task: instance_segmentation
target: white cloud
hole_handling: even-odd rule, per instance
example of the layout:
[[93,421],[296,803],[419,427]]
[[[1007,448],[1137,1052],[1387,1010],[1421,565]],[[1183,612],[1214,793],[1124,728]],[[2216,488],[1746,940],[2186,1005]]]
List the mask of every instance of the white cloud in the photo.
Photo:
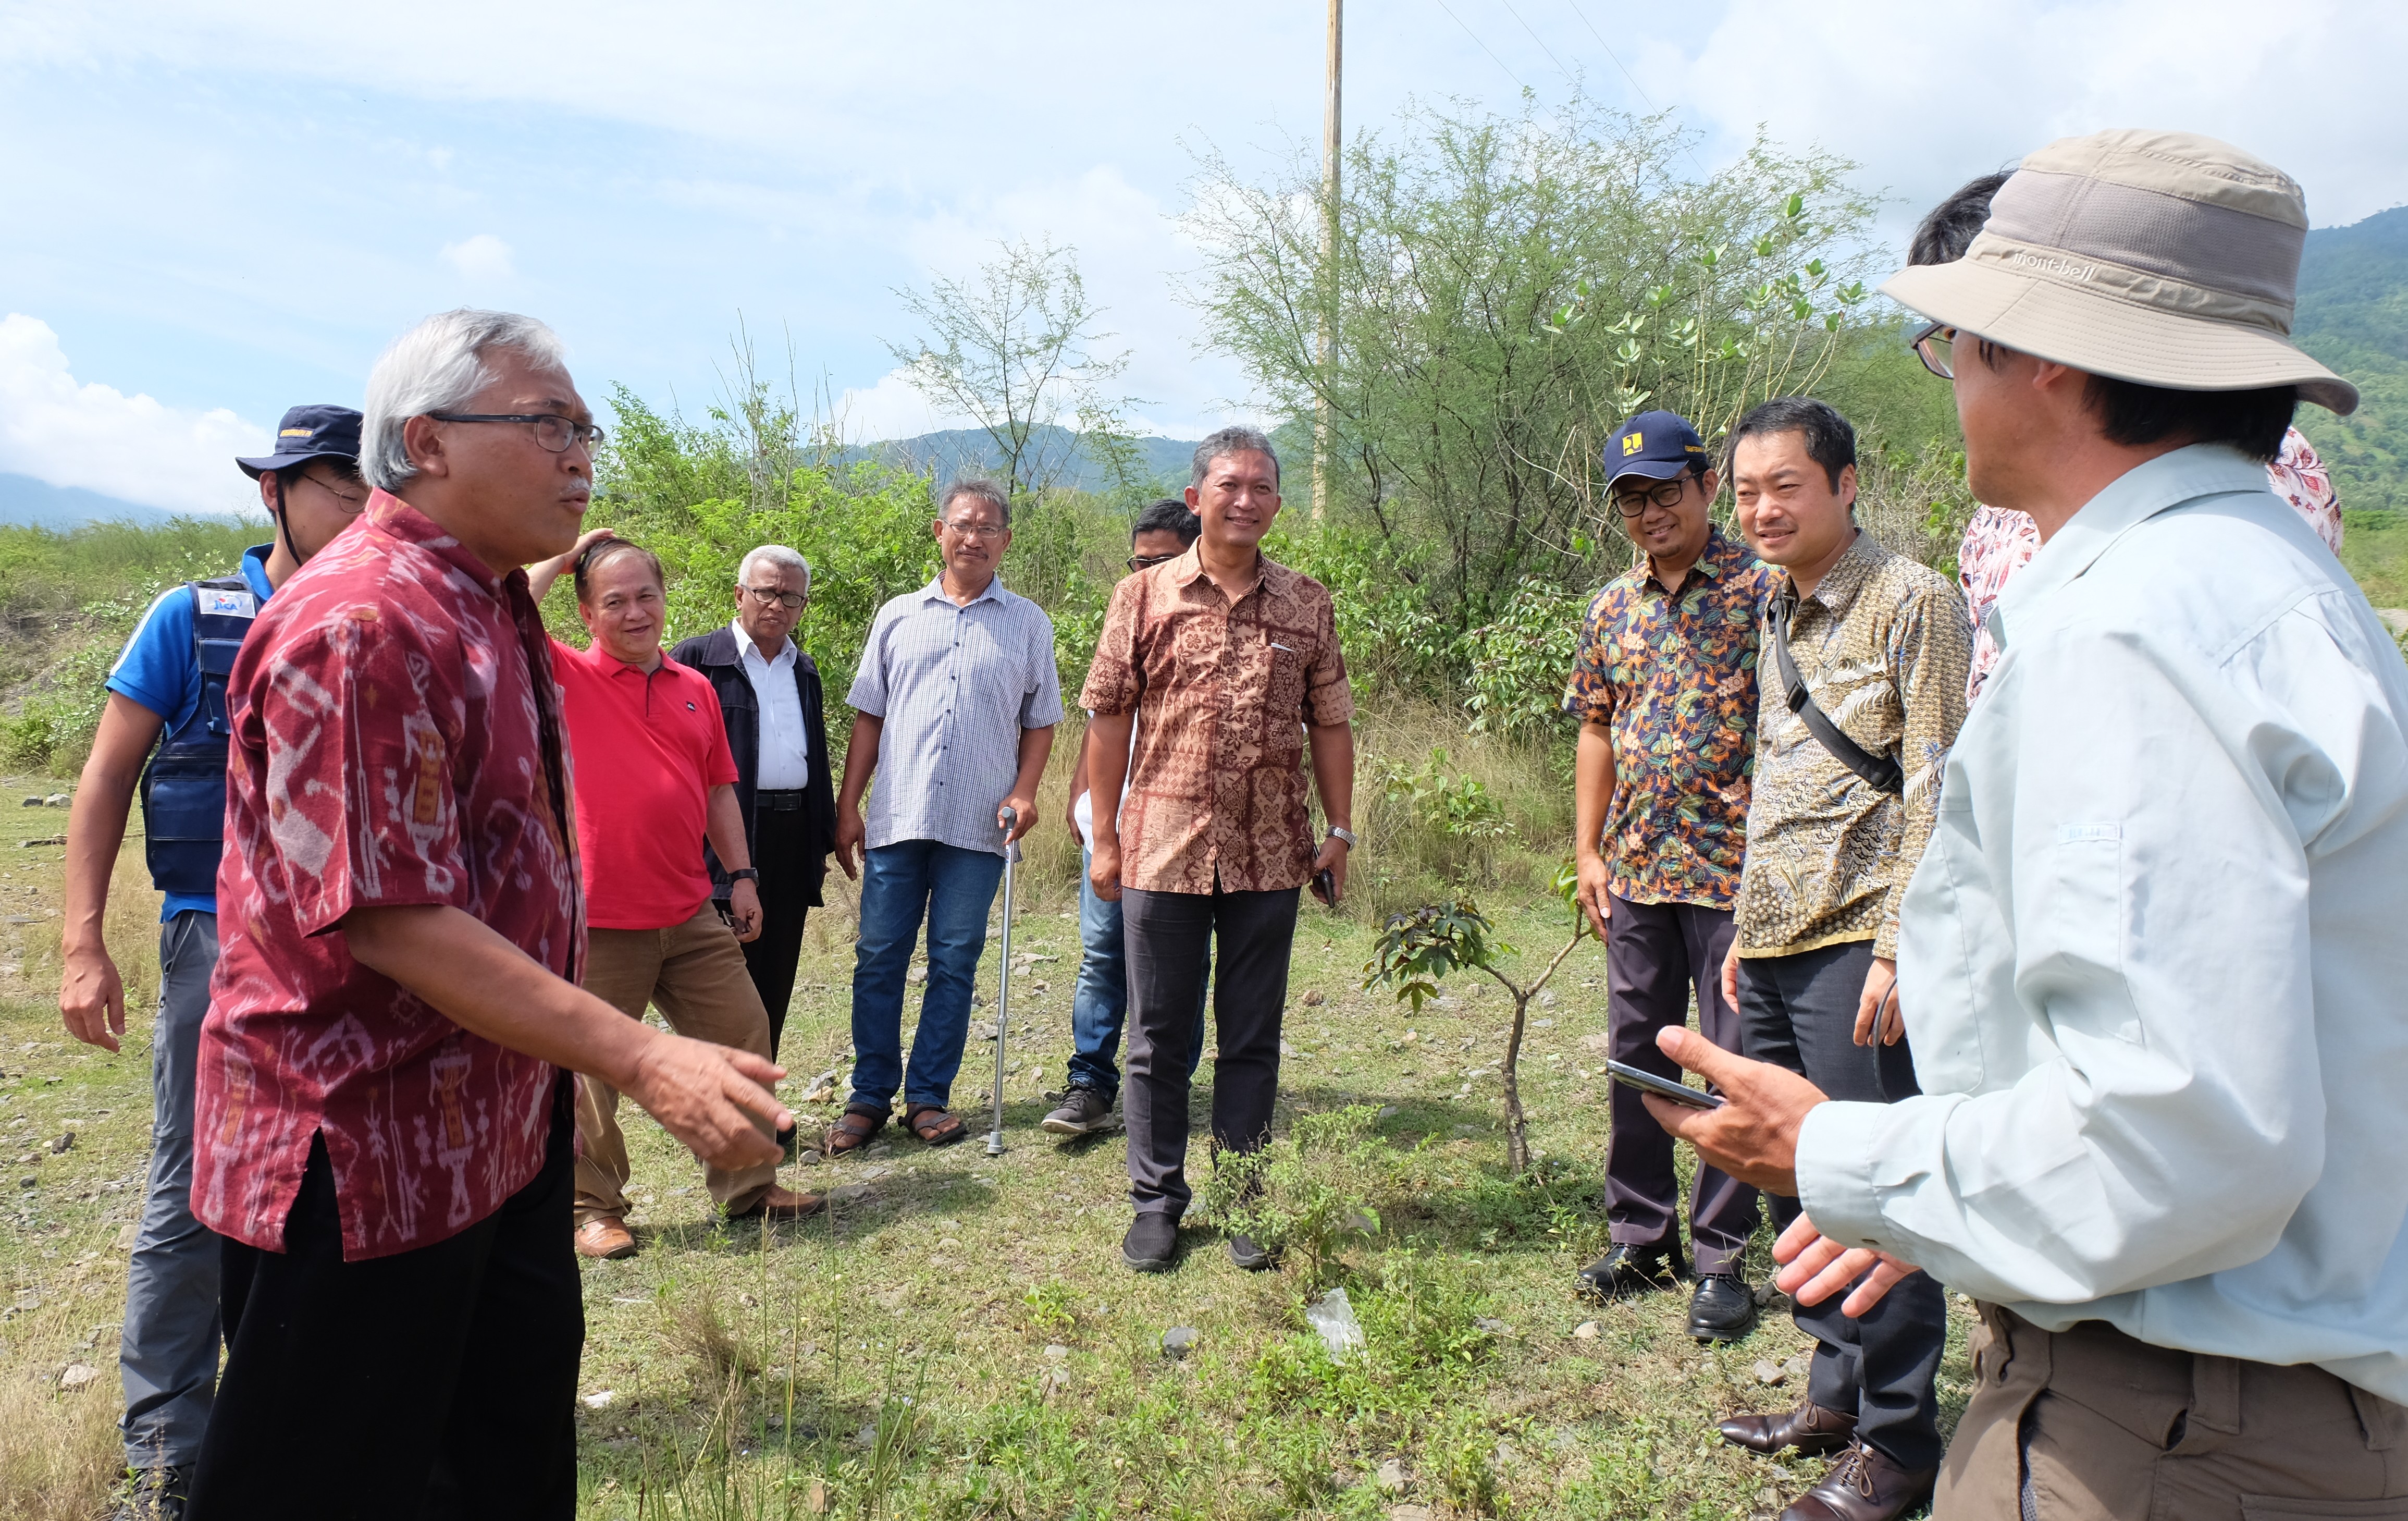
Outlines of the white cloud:
[[975,426],[968,417],[939,415],[899,368],[886,373],[870,388],[847,388],[837,400],[833,420],[842,438],[849,443],[909,438],[941,429]]
[[245,422],[227,409],[194,410],[166,407],[146,394],[128,395],[103,383],[78,383],[57,337],[45,322],[11,312],[0,321],[0,470],[33,476],[54,485],[78,487],[170,510],[225,511],[256,505],[255,492],[231,463],[234,455],[265,452],[270,429]]
[[461,241],[446,244],[440,249],[438,256],[469,280],[480,283],[491,283],[509,279],[514,273],[511,246],[496,236],[480,233]]

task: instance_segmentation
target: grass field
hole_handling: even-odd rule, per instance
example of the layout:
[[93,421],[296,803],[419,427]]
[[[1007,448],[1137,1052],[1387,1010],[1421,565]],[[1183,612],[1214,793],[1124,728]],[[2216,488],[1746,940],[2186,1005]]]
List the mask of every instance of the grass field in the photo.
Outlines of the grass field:
[[[1308,906],[1291,986],[1279,1131],[1317,1142],[1277,1164],[1273,1197],[1318,1208],[1326,1264],[1294,1250],[1279,1273],[1240,1273],[1194,1214],[1178,1272],[1140,1279],[1116,1255],[1128,1218],[1118,1136],[1060,1146],[1037,1129],[1044,1089],[1061,1085],[1078,940],[1056,877],[1019,918],[1010,1054],[1006,1155],[990,1159],[978,1141],[933,1152],[893,1131],[859,1157],[790,1169],[789,1184],[838,1191],[826,1216],[766,1232],[714,1225],[695,1163],[640,1115],[631,1121],[639,1256],[585,1267],[587,1333],[579,1413],[583,1514],[597,1518],[805,1516],[1749,1516],[1770,1512],[1821,1466],[1755,1459],[1714,1440],[1717,1415],[1792,1402],[1799,1381],[1768,1387],[1756,1365],[1783,1363],[1806,1343],[1778,1313],[1743,1342],[1710,1352],[1682,1334],[1683,1294],[1600,1308],[1574,1299],[1571,1273],[1601,1248],[1603,955],[1591,941],[1568,959],[1524,1059],[1537,1167],[1518,1181],[1506,1173],[1498,1076],[1510,1000],[1466,982],[1417,1015],[1357,986],[1370,926]],[[0,1514],[39,1521],[100,1514],[116,1462],[116,1327],[149,1144],[148,1017],[118,1057],[68,1042],[55,1012],[58,851],[21,843],[63,832],[64,812],[14,804],[54,784],[22,782],[0,798]],[[851,911],[836,878],[830,909],[815,916],[785,1053],[790,1101],[847,1055]],[[122,863],[110,933],[140,1009],[155,997],[154,928],[136,841]],[[1366,1332],[1361,1354],[1334,1362],[1302,1318],[1308,1298],[1331,1283],[1346,1288]],[[1559,908],[1496,913],[1512,941],[1543,958],[1563,941]],[[990,1090],[995,1047],[974,1037],[955,1098],[975,1108]],[[1966,1394],[1962,1303],[1942,1391],[1950,1420]],[[1180,1326],[1201,1333],[1183,1359],[1165,1356],[1163,1335]],[[1210,1172],[1199,1139],[1191,1176]]]

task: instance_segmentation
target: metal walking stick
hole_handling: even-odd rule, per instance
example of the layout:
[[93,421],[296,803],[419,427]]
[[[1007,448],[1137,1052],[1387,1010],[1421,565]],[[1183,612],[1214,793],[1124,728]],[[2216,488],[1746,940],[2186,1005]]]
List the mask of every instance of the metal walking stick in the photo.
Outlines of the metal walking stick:
[[1004,1091],[1007,1070],[1008,1011],[1009,988],[1011,970],[1011,937],[1013,919],[1013,867],[1019,857],[1019,848],[1010,834],[1016,825],[1016,811],[1007,805],[1000,811],[1001,825],[1005,833],[1005,860],[1002,882],[1002,913],[1001,965],[996,1009],[996,1064],[994,1089],[993,1124],[985,1147],[989,1156],[1004,1155],[1003,1131]]

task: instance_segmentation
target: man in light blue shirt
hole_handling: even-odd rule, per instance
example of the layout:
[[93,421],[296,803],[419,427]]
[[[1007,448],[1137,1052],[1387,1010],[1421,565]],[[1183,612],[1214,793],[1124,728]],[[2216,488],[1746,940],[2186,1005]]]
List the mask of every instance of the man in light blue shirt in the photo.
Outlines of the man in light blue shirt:
[[1845,1288],[1852,1313],[1919,1267],[1982,1302],[1976,1385],[1939,1479],[1937,1517],[2272,1517],[2408,1514],[2408,669],[2363,596],[2312,531],[2267,489],[2263,469],[2300,398],[2346,413],[2356,390],[2286,342],[2306,211],[2298,188],[2276,169],[2223,144],[2186,134],[2115,132],[2057,142],[2024,160],[1962,261],[1906,270],[1885,292],[1938,321],[1918,338],[1927,365],[1954,380],[1974,495],[2033,514],[2044,544],[1990,614],[2003,655],[1951,755],[1934,837],[1903,902],[1899,985],[1923,1096],[1888,1107],[1831,1103],[1799,1080],[1684,1043],[1672,1054],[1724,1086],[1726,1108],[1667,1116],[1717,1163],[1768,1186],[1792,1177],[1808,1213],[1781,1242],[1782,1285],[1810,1303]]
[[[888,601],[874,620],[848,700],[856,710],[837,811],[836,851],[847,864],[865,852],[853,1014],[854,1058],[851,1098],[825,1142],[831,1155],[857,1150],[884,1125],[899,1085],[907,1126],[930,1146],[953,1143],[968,1132],[947,1107],[966,1040],[972,990],[1007,848],[1036,824],[1035,795],[1062,711],[1051,622],[1036,605],[1004,588],[995,572],[1010,539],[1009,497],[994,482],[968,478],[947,487],[933,528],[945,560],[943,570],[928,586]],[[924,915],[928,925],[927,979],[908,1071],[902,1062],[900,1026],[907,971]],[[861,799],[874,771],[866,819]]]

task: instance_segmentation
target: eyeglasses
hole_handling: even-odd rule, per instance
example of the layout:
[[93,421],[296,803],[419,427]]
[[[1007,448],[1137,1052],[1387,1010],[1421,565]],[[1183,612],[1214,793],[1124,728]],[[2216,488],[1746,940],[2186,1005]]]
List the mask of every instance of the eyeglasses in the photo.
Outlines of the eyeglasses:
[[356,516],[363,512],[367,503],[367,492],[351,483],[337,485],[305,472],[295,478],[333,498],[337,509],[346,515]]
[[431,412],[424,414],[436,420],[452,423],[518,423],[533,425],[538,443],[547,451],[556,453],[565,452],[572,442],[582,443],[590,452],[599,448],[605,437],[604,429],[557,414],[468,414],[447,412]]
[[1644,515],[1650,506],[1670,509],[1679,505],[1686,491],[1687,480],[1684,476],[1660,482],[1642,490],[1616,494],[1613,497],[1614,508],[1626,518],[1636,519]]
[[1132,572],[1147,568],[1180,558],[1183,551],[1179,552],[1135,556],[1126,561],[1127,567]]
[[946,522],[942,525],[955,535],[966,538],[998,538],[1003,537],[1010,531],[1004,525],[985,523],[956,522]]
[[788,611],[799,610],[807,602],[807,594],[788,593],[776,588],[746,587],[739,588],[765,605],[773,603]]
[[1954,326],[1935,323],[1920,330],[1912,340],[1913,347],[1926,368],[1938,378],[1954,380],[1953,344],[1959,333]]

